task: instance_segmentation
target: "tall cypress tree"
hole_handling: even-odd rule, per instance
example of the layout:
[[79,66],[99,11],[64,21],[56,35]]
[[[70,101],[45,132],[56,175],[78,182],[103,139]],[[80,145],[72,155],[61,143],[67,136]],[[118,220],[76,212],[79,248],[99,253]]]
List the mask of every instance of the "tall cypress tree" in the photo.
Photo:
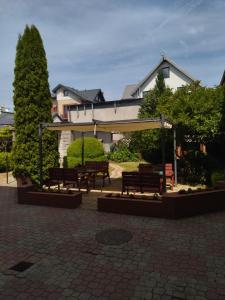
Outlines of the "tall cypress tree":
[[159,95],[159,96],[165,91],[166,87],[163,74],[162,71],[160,71],[157,76],[156,80],[156,84],[155,88],[156,90]]
[[[13,150],[14,168],[14,174],[30,176],[33,182],[38,183],[39,166],[38,153],[38,126],[40,122],[52,122],[51,109],[51,98],[48,81],[47,60],[42,40],[38,30],[33,24],[31,27],[26,26],[23,35],[19,36],[16,52],[16,56],[14,74],[14,99],[15,121],[16,138]],[[43,171],[46,176],[47,169],[58,164],[57,138],[55,133],[49,132],[45,129],[43,132]]]

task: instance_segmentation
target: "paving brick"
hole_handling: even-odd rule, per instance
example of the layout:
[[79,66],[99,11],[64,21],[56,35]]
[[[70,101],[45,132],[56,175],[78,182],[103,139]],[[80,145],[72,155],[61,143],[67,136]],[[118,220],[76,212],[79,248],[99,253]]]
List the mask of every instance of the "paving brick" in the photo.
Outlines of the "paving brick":
[[[80,209],[72,210],[22,205],[16,204],[16,192],[12,185],[7,187],[0,184],[0,299],[58,299],[127,300],[156,299],[164,300],[177,299],[200,300],[207,299],[216,300],[225,299],[225,259],[224,255],[225,241],[225,211],[181,220],[168,220],[100,213],[94,210],[87,209],[87,205]],[[98,243],[95,239],[95,233],[109,228],[120,228],[130,231],[134,237],[127,243],[117,246],[108,246]],[[26,261],[34,263],[31,268],[21,273],[8,269],[21,261]],[[84,202],[88,196],[84,195]]]

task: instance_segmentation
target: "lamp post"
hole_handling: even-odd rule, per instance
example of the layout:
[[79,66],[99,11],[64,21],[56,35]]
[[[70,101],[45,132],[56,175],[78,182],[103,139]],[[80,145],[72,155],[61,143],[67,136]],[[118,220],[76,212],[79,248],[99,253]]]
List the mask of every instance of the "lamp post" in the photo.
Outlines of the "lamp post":
[[161,143],[162,157],[163,173],[163,183],[162,190],[163,188],[163,193],[166,193],[166,181],[165,164],[165,130],[164,125],[165,121],[165,117],[162,113],[161,118]]

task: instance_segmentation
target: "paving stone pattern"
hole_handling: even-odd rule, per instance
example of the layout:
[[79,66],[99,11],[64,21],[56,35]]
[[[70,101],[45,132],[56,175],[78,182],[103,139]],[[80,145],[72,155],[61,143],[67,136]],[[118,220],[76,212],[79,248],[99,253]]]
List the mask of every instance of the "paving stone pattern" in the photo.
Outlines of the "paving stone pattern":
[[[141,300],[153,299],[168,300],[190,299],[200,300],[207,299],[218,300],[225,299],[225,212],[217,213],[180,220],[169,220],[101,213],[83,208],[73,210],[23,205],[16,204],[16,194],[14,188],[0,186],[0,299],[53,299],[90,299]],[[95,238],[97,233],[111,228],[121,228],[132,233],[132,238],[126,243],[116,246],[105,245],[97,242]],[[18,272],[9,269],[21,261],[35,263],[24,272]]]

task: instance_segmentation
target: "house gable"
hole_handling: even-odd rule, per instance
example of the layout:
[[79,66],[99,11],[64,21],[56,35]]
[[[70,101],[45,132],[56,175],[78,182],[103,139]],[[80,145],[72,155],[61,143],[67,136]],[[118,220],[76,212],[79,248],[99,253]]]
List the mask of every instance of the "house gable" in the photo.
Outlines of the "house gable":
[[164,78],[166,86],[174,90],[184,85],[189,84],[195,81],[195,79],[171,60],[167,57],[163,56],[159,64],[138,84],[137,85],[132,94],[133,97],[143,98],[145,92],[146,92],[154,88],[156,83],[156,79],[159,71],[165,72],[165,78]]

